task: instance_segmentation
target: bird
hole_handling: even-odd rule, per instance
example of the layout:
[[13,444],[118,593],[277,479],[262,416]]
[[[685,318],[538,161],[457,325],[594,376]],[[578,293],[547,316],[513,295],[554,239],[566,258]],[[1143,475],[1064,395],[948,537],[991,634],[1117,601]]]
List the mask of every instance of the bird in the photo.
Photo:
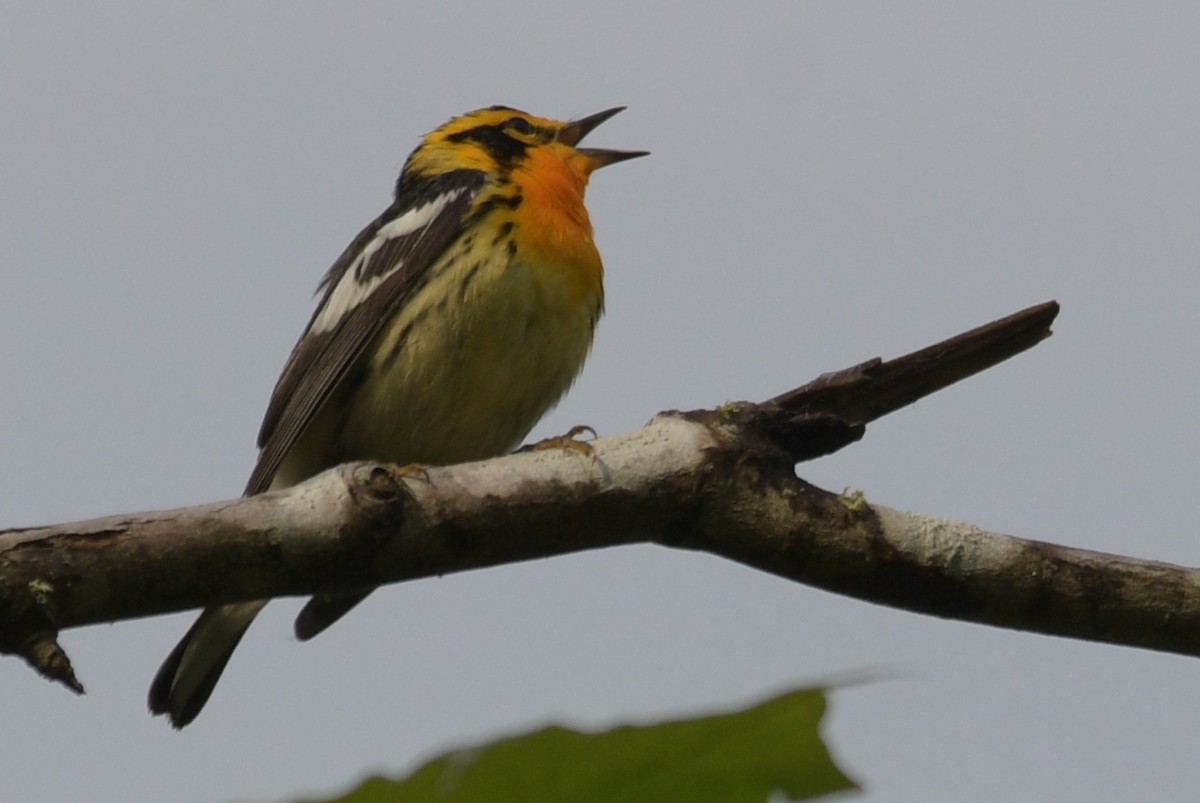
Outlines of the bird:
[[[446,465],[499,456],[516,448],[538,421],[567,392],[585,363],[604,304],[603,269],[583,196],[593,170],[649,153],[579,147],[582,138],[626,107],[618,107],[566,122],[497,105],[458,115],[425,136],[402,164],[391,204],[355,237],[318,284],[318,304],[276,383],[258,434],[258,457],[244,491],[246,496],[289,487],[347,460],[374,460],[414,466]],[[254,600],[206,608],[159,668],[147,697],[150,711],[182,729],[200,713],[245,631],[269,600]],[[367,589],[357,593],[313,596],[296,619],[296,636],[305,641],[325,629],[371,592]]]

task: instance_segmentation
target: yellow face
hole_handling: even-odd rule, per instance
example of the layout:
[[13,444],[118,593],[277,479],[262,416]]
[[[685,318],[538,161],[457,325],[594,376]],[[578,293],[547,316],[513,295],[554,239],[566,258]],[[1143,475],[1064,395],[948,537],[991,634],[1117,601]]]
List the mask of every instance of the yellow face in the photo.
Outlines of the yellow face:
[[414,177],[429,177],[457,169],[474,169],[497,174],[507,173],[517,163],[523,161],[532,150],[557,144],[559,135],[569,123],[540,117],[507,107],[495,106],[470,112],[455,118],[428,134],[408,159],[403,172]]

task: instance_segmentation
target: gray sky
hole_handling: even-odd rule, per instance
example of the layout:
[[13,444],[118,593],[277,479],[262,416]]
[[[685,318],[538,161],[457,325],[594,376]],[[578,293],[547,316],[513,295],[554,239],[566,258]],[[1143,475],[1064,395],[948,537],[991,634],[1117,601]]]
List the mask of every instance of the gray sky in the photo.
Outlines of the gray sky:
[[[1031,353],[873,425],[864,442],[800,470],[824,488],[860,487],[873,501],[1038,539],[1200,566],[1193,508],[1200,434],[1196,416],[1200,232],[1199,5],[1182,3],[1040,2],[787,3],[648,11],[642,4],[329,4],[7,4],[0,30],[0,496],[0,524],[27,526],[236,496],[254,459],[253,439],[275,377],[309,315],[316,281],[360,228],[385,206],[399,165],[421,135],[457,112],[501,102],[559,118],[630,106],[588,140],[599,147],[650,148],[654,156],[598,173],[588,202],[607,267],[608,312],[586,373],[536,436],[584,422],[609,435],[636,428],[658,410],[763,398],[868,357],[896,355],[1044,299],[1064,304],[1054,337]],[[706,556],[640,546],[390,587],[311,644],[291,639],[295,600],[273,604],[251,630],[203,716],[181,734],[145,714],[146,685],[192,614],[69,631],[63,639],[90,694],[77,699],[9,658],[0,661],[0,798],[15,801],[261,801],[340,789],[368,769],[402,767],[434,750],[554,719],[587,726],[735,704],[798,682],[865,667],[900,667],[901,678],[835,693],[826,733],[839,761],[868,787],[867,800],[1184,800],[1200,789],[1200,665],[1195,660],[945,622],[833,596]]]

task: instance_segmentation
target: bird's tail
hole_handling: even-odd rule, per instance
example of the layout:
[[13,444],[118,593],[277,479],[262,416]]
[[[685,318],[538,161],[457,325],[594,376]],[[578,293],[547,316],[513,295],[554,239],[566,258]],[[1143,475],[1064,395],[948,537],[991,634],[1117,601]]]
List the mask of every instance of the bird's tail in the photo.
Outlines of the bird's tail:
[[205,705],[230,657],[254,618],[266,604],[266,599],[205,609],[161,666],[151,686],[147,703],[153,714],[167,714],[174,728],[182,728],[193,720]]

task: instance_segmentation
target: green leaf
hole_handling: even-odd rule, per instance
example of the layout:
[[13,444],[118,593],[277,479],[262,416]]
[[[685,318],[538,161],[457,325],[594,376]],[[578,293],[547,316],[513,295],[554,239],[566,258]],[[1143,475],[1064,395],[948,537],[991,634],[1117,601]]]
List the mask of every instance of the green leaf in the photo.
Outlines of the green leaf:
[[556,725],[474,748],[450,752],[428,762],[403,780],[372,777],[355,790],[327,803],[393,803],[439,801],[487,803],[562,801],[580,802],[593,801],[641,803],[664,801],[739,803],[805,799],[858,787],[834,765],[817,731],[826,705],[824,689],[804,689],[787,693],[741,711],[645,726],[622,726],[599,733],[584,733]]

